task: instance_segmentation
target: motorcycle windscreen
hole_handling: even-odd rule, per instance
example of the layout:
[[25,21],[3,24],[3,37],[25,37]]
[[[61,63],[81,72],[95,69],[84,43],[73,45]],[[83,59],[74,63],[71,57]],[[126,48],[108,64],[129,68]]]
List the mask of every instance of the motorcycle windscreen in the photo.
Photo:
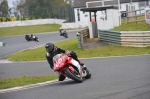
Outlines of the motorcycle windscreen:
[[54,70],[59,70],[61,67],[62,69],[65,64],[66,56],[63,56],[62,54],[58,54],[54,56],[53,59],[54,66]]
[[65,33],[65,30],[62,30],[61,33]]
[[58,60],[61,56],[61,54],[58,54],[54,56],[53,59],[53,63],[55,63],[57,59]]

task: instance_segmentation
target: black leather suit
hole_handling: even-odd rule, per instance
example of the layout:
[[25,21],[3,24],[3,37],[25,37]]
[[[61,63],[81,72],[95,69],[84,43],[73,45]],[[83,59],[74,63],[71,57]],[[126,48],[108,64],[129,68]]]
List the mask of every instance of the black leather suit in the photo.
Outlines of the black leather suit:
[[55,49],[53,53],[48,53],[46,54],[46,58],[51,68],[53,69],[54,64],[53,63],[53,57],[58,54],[65,53],[67,51],[55,46],[55,48],[53,49]]

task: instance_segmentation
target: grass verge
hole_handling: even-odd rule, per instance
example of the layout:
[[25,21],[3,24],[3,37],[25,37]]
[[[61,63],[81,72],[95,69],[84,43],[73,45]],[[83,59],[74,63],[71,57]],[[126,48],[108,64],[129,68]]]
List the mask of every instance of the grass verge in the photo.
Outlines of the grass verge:
[[112,30],[121,31],[150,31],[150,24],[146,24],[146,22],[145,21],[139,22],[136,23],[136,22],[129,23],[127,24],[126,20],[122,20],[122,25],[118,27],[113,28]]
[[[146,54],[150,54],[150,47],[141,47],[143,48],[136,47],[132,47],[116,46],[111,46],[113,45],[108,46],[104,46],[88,49],[79,49],[78,46],[77,42],[77,38],[74,38],[72,39],[60,42],[57,42],[55,45],[67,50],[71,51],[72,50],[76,52],[79,58],[84,58],[99,57],[116,56],[134,55]],[[33,61],[46,60],[45,56],[46,52],[45,48],[43,47],[39,47],[41,48],[33,49],[25,50],[25,51],[13,54],[6,57],[8,60],[17,61]]]
[[0,28],[0,37],[9,36],[21,35],[26,34],[32,34],[30,33],[34,34],[37,33],[48,32],[59,31],[59,29],[61,25],[55,24],[46,24],[44,25],[39,25],[25,26],[20,26],[12,27]]
[[0,78],[0,86],[1,84],[0,89],[4,89],[9,88],[20,86],[31,84],[34,84],[47,81],[53,80],[57,79],[57,76],[37,76],[39,77],[35,76],[33,77],[29,77],[23,76],[25,77],[18,78],[14,78],[4,79]]
[[[146,47],[142,48],[132,47],[108,46],[99,47],[95,48],[87,49],[80,49],[78,48],[77,39],[75,38],[73,39],[60,42],[57,42],[56,45],[64,49],[71,50],[75,51],[78,55],[79,58],[83,58],[98,57],[115,56],[135,55],[144,54],[150,54],[150,47]],[[0,89],[10,88],[12,87],[21,86],[29,84],[35,84],[35,83],[47,81],[52,80],[58,78],[55,76],[43,76],[39,77],[24,77],[20,78],[4,79],[0,79]],[[33,49],[25,50],[25,51],[13,54],[6,57],[7,59],[15,61],[32,61],[45,60],[45,56],[46,52],[44,47],[39,47],[41,48]]]

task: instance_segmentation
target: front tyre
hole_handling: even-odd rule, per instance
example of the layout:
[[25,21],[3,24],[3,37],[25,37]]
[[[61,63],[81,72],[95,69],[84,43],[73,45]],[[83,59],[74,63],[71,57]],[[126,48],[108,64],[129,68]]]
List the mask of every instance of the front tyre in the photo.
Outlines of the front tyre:
[[87,76],[86,74],[85,79],[87,79],[91,78],[91,74],[89,70],[88,69],[86,70]]
[[35,40],[38,42],[39,42],[39,39]]
[[71,70],[67,68],[65,71],[66,75],[73,80],[79,83],[82,83],[83,82],[83,78],[82,77],[78,77],[75,73],[71,72]]
[[65,38],[68,38],[68,36],[66,32],[64,35]]

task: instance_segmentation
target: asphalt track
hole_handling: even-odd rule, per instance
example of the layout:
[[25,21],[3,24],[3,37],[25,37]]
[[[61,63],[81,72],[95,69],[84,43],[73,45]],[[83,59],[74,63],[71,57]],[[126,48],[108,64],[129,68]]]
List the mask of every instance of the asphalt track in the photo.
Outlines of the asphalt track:
[[[71,80],[67,80],[62,82],[54,81],[56,82],[50,82],[45,84],[32,86],[32,87],[23,88],[19,88],[16,90],[4,91],[0,91],[0,99],[150,99],[150,55],[140,55],[136,56],[132,56],[116,57],[85,59],[81,59],[87,66],[92,73],[92,78],[84,81],[83,83],[77,83]],[[0,63],[0,78],[8,78],[26,76],[33,76],[44,75],[55,74],[49,67],[45,60],[41,62],[34,62],[28,63],[24,62],[6,63]],[[52,39],[63,40],[62,37],[60,37],[54,38],[55,36]],[[42,44],[47,41],[45,41],[44,39]],[[29,47],[33,46],[29,44],[28,47]],[[72,38],[76,33],[74,32]],[[53,33],[52,35],[57,35],[57,34]],[[22,41],[26,43],[30,43],[28,42]],[[5,54],[12,52],[10,51]],[[14,43],[12,42],[12,44],[16,44]]]
[[[26,41],[24,37],[26,36],[24,35],[9,37],[0,38],[0,42],[5,42],[6,44],[6,46],[4,47],[0,47],[0,58],[2,58],[10,54],[20,51],[24,50],[31,47],[40,46],[45,44],[49,41],[57,42],[58,41],[65,40],[67,39],[63,37],[61,36],[60,36],[58,32],[55,32],[51,33],[42,33],[36,34],[40,41],[41,42],[27,41]],[[77,37],[76,36],[76,33],[80,30],[73,30],[71,31],[67,31],[68,33],[69,38],[66,38],[68,39],[73,38]]]

